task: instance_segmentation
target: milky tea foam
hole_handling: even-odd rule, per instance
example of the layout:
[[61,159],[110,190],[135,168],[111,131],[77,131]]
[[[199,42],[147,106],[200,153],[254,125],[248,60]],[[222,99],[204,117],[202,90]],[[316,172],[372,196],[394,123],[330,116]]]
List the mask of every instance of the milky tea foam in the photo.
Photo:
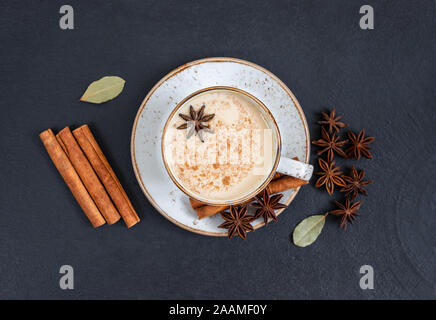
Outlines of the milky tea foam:
[[[224,89],[212,89],[195,95],[187,100],[172,115],[168,121],[163,137],[163,143],[162,147],[168,170],[179,185],[196,199],[208,203],[221,203],[238,200],[255,191],[269,178],[279,153],[278,136],[273,129],[270,118],[258,102],[247,95],[234,90]],[[211,130],[207,132],[202,132],[203,142],[196,133],[187,139],[188,129],[176,129],[185,122],[178,114],[190,115],[190,105],[197,111],[204,105],[204,114],[215,114],[212,120],[207,122]]]

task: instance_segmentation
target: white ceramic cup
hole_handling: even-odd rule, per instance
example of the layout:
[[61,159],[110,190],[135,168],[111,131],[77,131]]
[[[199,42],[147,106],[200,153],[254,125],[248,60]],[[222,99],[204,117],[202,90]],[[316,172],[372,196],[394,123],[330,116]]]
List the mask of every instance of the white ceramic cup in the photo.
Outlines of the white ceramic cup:
[[[300,161],[281,156],[281,138],[279,129],[277,124],[269,109],[258,99],[252,95],[242,90],[232,87],[216,86],[206,88],[193,93],[181,101],[177,105],[170,115],[164,127],[162,137],[162,143],[161,147],[163,160],[165,167],[171,179],[179,188],[182,191],[190,197],[196,200],[209,205],[234,205],[246,202],[262,191],[272,179],[276,172],[291,176],[308,181],[311,177],[313,172],[313,166]],[[219,199],[212,199],[196,194],[188,189],[175,175],[172,171],[168,161],[165,150],[165,137],[170,121],[179,110],[188,101],[200,94],[215,90],[229,90],[243,95],[254,101],[259,111],[271,130],[272,134],[272,138],[276,143],[276,148],[275,157],[270,168],[268,169],[269,173],[265,177],[264,181],[257,187],[250,190],[236,198],[227,200]]]

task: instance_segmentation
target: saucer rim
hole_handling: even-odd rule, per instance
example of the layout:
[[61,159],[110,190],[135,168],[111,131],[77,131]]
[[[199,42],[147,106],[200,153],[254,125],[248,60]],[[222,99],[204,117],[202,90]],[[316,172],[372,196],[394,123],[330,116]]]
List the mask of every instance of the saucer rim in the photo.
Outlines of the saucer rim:
[[[135,140],[138,121],[147,102],[157,89],[169,79],[180,72],[195,65],[211,62],[229,62],[238,63],[252,67],[265,73],[278,83],[282,88],[288,94],[297,110],[304,127],[306,142],[306,151],[305,162],[309,164],[310,154],[310,136],[307,121],[301,106],[294,94],[278,77],[268,70],[254,63],[242,59],[227,57],[210,57],[192,61],[178,67],[169,72],[156,83],[147,94],[141,103],[135,117],[131,134],[130,144],[130,150],[133,169],[137,180],[142,191],[148,200],[157,211],[168,220],[180,227],[191,232],[203,235],[221,237],[227,236],[227,232],[212,232],[195,229],[180,222],[172,217],[162,209],[160,207],[149,193],[143,182],[139,172],[135,154]],[[301,187],[297,187],[295,191],[284,203],[288,206],[292,202],[298,193]],[[255,230],[265,225],[263,221],[253,226]],[[277,216],[282,213],[285,209],[281,209],[276,212]]]

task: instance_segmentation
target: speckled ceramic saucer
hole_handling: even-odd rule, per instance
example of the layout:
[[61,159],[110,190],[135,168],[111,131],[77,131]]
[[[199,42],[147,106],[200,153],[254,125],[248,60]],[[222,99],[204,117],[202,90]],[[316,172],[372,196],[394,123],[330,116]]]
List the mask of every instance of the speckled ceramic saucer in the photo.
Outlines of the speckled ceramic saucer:
[[[179,102],[190,94],[203,88],[215,86],[226,86],[239,88],[255,96],[269,108],[278,124],[282,139],[282,155],[290,158],[297,157],[302,161],[309,162],[310,140],[307,123],[302,109],[294,95],[285,84],[269,71],[253,63],[238,59],[230,58],[207,58],[188,63],[172,71],[163,78],[152,88],[143,101],[136,116],[133,127],[131,141],[131,154],[134,171],[140,186],[145,195],[154,207],[166,218],[177,225],[187,230],[208,236],[227,236],[226,230],[217,227],[224,221],[219,215],[198,220],[195,212],[191,207],[187,196],[173,183],[165,169],[161,153],[161,142],[162,130],[169,115]],[[289,204],[298,193],[298,189],[285,191],[282,203]],[[263,220],[259,219],[252,223],[255,228],[263,226]]]

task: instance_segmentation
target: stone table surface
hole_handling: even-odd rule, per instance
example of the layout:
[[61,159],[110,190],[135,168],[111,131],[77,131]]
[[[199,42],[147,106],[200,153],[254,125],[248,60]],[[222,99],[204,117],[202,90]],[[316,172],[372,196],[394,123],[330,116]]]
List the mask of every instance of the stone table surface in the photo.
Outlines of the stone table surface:
[[[435,178],[436,122],[435,101],[436,1],[357,1],[353,0],[255,1],[67,1],[74,9],[74,30],[61,30],[59,25],[61,1],[25,1],[0,1],[0,72],[2,123],[0,131],[0,299],[102,299],[106,298],[167,299],[436,299],[436,185]],[[189,61],[212,56],[236,57],[256,63],[270,70],[286,83],[300,101],[308,121],[312,137],[318,137],[320,112],[335,107],[354,132],[364,127],[368,135],[377,137],[372,149],[374,160],[340,161],[346,173],[353,164],[366,170],[367,177],[376,181],[368,187],[369,196],[363,199],[360,217],[346,231],[339,229],[338,220],[330,216],[322,233],[314,244],[306,248],[295,247],[289,239],[296,224],[309,215],[322,213],[333,208],[333,198],[311,184],[303,188],[278,221],[247,235],[247,240],[206,237],[188,232],[174,225],[158,214],[142,193],[134,176],[130,156],[130,135],[135,114],[142,100],[155,83],[169,71]],[[38,137],[38,133],[49,127],[58,130],[67,125],[75,126],[89,123],[141,217],[141,223],[128,231],[122,223],[94,231],[49,159]],[[103,105],[80,103],[78,99],[89,83],[105,75],[119,75],[128,81],[120,97]],[[74,266],[74,290],[60,290],[58,269],[63,265]],[[361,30],[359,8],[370,3],[374,9],[374,30]],[[362,290],[359,285],[362,265],[371,265],[374,271],[374,290]],[[312,150],[311,162],[316,163],[316,153]]]

